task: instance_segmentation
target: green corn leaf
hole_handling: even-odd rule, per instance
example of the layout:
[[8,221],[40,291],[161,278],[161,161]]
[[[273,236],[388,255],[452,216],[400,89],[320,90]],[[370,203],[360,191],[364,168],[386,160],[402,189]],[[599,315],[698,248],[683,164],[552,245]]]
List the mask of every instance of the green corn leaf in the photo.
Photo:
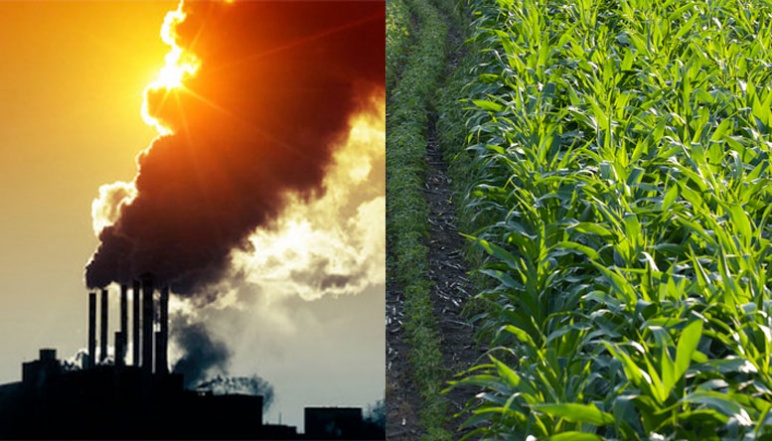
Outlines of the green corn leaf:
[[703,324],[702,320],[695,320],[687,325],[682,332],[677,345],[674,375],[674,381],[678,381],[685,373],[689,366],[693,355],[696,349],[702,334]]
[[631,69],[633,65],[634,57],[633,58],[633,53],[628,47],[626,50],[625,48],[625,53],[624,58],[621,65],[621,69],[624,71],[627,71]]
[[678,380],[676,376],[677,371],[674,367],[674,364],[668,352],[668,348],[666,345],[662,345],[661,350],[661,361],[662,381],[665,397],[669,396],[673,387]]
[[569,431],[553,435],[545,439],[545,441],[602,441],[603,438],[595,434],[573,431]]
[[715,130],[712,135],[710,139],[712,141],[717,141],[721,140],[723,136],[727,131],[733,123],[733,119],[729,118],[725,118],[719,125]]
[[519,339],[519,340],[533,348],[537,348],[537,346],[530,335],[528,333],[517,327],[512,325],[506,325],[502,330],[512,334]]
[[635,167],[630,173],[626,182],[627,184],[631,186],[640,183],[644,175],[644,169],[643,169],[639,167]]
[[667,400],[668,396],[665,390],[665,386],[657,369],[648,357],[643,357],[646,364],[648,373],[648,377],[651,393],[657,401],[661,404]]
[[702,391],[692,393],[683,398],[682,402],[696,404],[702,404],[714,409],[729,417],[735,417],[742,423],[749,422],[747,411],[742,408],[738,402],[728,395],[712,391]]
[[683,412],[678,414],[677,417],[681,424],[698,424],[702,425],[706,424],[710,424],[714,425],[719,424],[724,424],[728,421],[728,417],[718,411],[711,409],[702,409],[698,410]]
[[517,281],[508,273],[503,271],[492,269],[481,269],[478,271],[482,274],[485,274],[498,280],[506,287],[514,289],[523,290],[524,288],[523,284]]
[[593,249],[587,246],[574,242],[567,241],[563,241],[555,244],[554,248],[563,248],[568,249],[575,250],[585,255],[593,260],[598,260],[598,253]]
[[668,211],[678,195],[678,186],[674,185],[665,193],[662,204],[662,211]]
[[640,233],[640,229],[641,227],[637,217],[634,215],[629,215],[624,218],[625,224],[625,230],[627,238],[631,243],[632,245],[637,244]]
[[628,354],[623,349],[604,341],[603,344],[614,357],[621,362],[625,373],[628,378],[635,386],[640,388],[643,387],[644,377],[641,370]]
[[595,404],[562,403],[560,404],[540,404],[533,406],[535,410],[556,417],[562,418],[568,421],[578,423],[587,423],[599,426],[613,424],[615,420],[612,414],[600,411]]
[[491,101],[483,100],[472,100],[473,104],[484,110],[494,112],[499,112],[503,110],[504,106],[500,104]]
[[596,234],[602,238],[607,240],[614,238],[614,234],[609,230],[600,224],[598,224],[587,222],[580,222],[568,228],[580,233],[589,233]]
[[[485,240],[481,239],[472,238],[487,252],[491,255],[498,258],[505,263],[511,268],[518,271],[518,268],[515,257],[505,249],[495,244],[489,242]],[[472,236],[465,236],[468,237]]]
[[508,385],[511,387],[517,387],[520,383],[521,380],[519,375],[513,370],[505,364],[497,359],[491,356],[490,358],[496,367],[498,373],[500,377],[507,381]]
[[749,220],[747,215],[744,211],[741,206],[737,205],[732,205],[730,209],[731,216],[734,224],[738,230],[739,234],[745,238],[750,239],[751,235],[751,228]]

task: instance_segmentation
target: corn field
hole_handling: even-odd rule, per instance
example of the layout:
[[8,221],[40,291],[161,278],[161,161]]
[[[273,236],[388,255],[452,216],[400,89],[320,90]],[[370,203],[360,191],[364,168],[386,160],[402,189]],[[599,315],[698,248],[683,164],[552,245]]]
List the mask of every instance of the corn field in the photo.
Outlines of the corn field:
[[770,289],[772,186],[769,169],[772,146],[772,2],[728,0],[686,1],[624,0],[471,0],[466,6],[472,11],[471,46],[477,59],[465,89],[467,153],[457,156],[473,179],[462,209],[472,219],[468,237],[489,256],[476,271],[490,280],[476,297],[485,305],[473,318],[481,339],[491,347],[485,358],[455,383],[481,388],[477,399],[470,403],[464,417],[472,439],[579,440],[772,439],[772,306]]

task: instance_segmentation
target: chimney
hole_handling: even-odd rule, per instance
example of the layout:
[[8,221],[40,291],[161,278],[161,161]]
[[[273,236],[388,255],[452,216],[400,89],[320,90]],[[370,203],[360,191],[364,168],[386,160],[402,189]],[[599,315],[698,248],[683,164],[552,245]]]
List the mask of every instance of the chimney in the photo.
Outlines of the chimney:
[[96,357],[96,293],[92,291],[89,295],[89,310],[88,345],[88,356],[86,366],[86,368],[94,368]]
[[168,338],[168,313],[169,287],[165,286],[161,291],[160,296],[160,312],[159,316],[160,326],[160,331],[156,335],[156,373],[161,374],[168,374],[167,350]]
[[134,281],[133,286],[133,300],[132,298],[133,306],[132,316],[133,326],[133,337],[132,360],[134,366],[140,366],[140,337],[141,333],[140,328],[140,281]]
[[143,330],[142,345],[142,367],[144,372],[152,373],[153,369],[153,290],[154,292],[152,276],[147,276],[143,277],[143,307],[142,326]]
[[124,284],[121,285],[120,304],[120,332],[121,336],[120,349],[119,346],[119,342],[116,340],[116,365],[124,366],[125,364],[128,329],[128,312],[127,308],[128,296],[128,286]]
[[107,357],[108,329],[108,289],[102,289],[101,296],[100,342],[100,363],[105,361]]
[[125,351],[126,342],[124,333],[120,331],[115,331],[115,352],[116,356],[115,361],[115,365],[120,367],[125,366],[125,359],[123,355]]
[[162,344],[162,336],[160,331],[154,331],[155,343],[155,373],[158,374],[166,373],[163,369],[161,356]]

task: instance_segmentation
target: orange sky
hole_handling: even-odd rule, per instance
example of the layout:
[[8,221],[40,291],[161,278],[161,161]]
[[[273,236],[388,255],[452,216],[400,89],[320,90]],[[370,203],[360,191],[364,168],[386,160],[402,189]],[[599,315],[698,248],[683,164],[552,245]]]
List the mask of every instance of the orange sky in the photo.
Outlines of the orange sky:
[[[158,36],[165,13],[176,6],[176,2],[141,1],[99,2],[0,2],[0,184],[0,327],[0,383],[19,380],[22,361],[34,360],[40,347],[56,348],[61,359],[71,355],[86,342],[86,294],[83,282],[84,265],[99,244],[92,231],[91,204],[101,185],[121,180],[130,182],[136,174],[135,156],[155,138],[155,129],[144,124],[140,112],[144,88],[156,77],[168,48]],[[267,350],[271,365],[257,363],[240,353],[235,374],[259,373],[276,387],[277,406],[283,406],[284,423],[298,424],[302,410],[298,403],[313,405],[363,405],[383,397],[383,295],[371,290],[365,295],[296,304],[299,316],[316,328],[312,339],[296,336],[286,347]],[[289,368],[299,365],[314,365],[319,369],[336,370],[336,363],[346,367],[338,372],[362,393],[354,398],[341,391],[330,404],[319,400],[330,393],[298,383],[282,391],[281,384],[291,382],[270,373],[285,371],[298,378]],[[262,351],[258,344],[242,338],[238,345],[251,351]],[[330,356],[310,353],[309,347],[321,348]],[[306,402],[293,395],[302,393],[311,397]],[[265,332],[252,324],[254,332]]]
[[140,113],[143,90],[162,65],[167,48],[158,36],[165,11],[174,7],[174,2],[0,2],[0,165],[0,206],[4,207],[0,221],[0,319],[4,333],[16,334],[16,338],[0,338],[0,381],[12,380],[20,371],[19,361],[33,357],[38,346],[48,345],[70,354],[77,348],[83,327],[72,328],[83,321],[85,299],[82,303],[84,264],[98,243],[91,228],[90,207],[100,185],[118,179],[131,179],[136,171],[134,156],[155,137],[154,129],[143,123]]

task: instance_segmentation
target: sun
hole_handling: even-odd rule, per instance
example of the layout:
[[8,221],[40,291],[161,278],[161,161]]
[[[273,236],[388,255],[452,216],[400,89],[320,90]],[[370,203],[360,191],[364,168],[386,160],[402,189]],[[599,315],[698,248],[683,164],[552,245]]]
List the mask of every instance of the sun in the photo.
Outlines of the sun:
[[142,117],[147,124],[155,127],[161,135],[171,134],[172,130],[165,126],[156,118],[151,115],[148,108],[147,93],[151,91],[164,90],[166,94],[184,89],[183,79],[195,75],[201,63],[192,53],[183,50],[176,42],[175,26],[184,20],[186,16],[182,9],[183,5],[181,0],[176,10],[167,13],[161,31],[161,39],[172,48],[165,57],[165,64],[160,70],[157,77],[147,87],[145,91],[146,97],[142,107]]
[[166,63],[160,71],[157,78],[151,83],[150,87],[158,89],[158,88],[173,89],[183,87],[183,80],[186,76],[194,74],[198,68],[198,64],[194,59],[184,60],[182,50],[177,47],[174,47],[166,56]]

